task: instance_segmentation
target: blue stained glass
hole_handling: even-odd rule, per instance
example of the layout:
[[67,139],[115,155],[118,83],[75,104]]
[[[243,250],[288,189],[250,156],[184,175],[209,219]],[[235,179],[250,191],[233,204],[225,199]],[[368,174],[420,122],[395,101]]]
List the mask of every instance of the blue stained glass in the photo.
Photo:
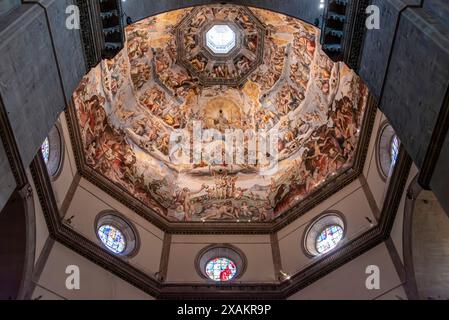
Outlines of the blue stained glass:
[[123,253],[126,247],[126,241],[121,231],[114,227],[109,225],[104,225],[99,228],[98,233],[100,239],[105,246],[112,252],[116,254],[120,254]]
[[317,238],[316,243],[316,247],[317,251],[321,254],[327,253],[336,247],[343,237],[343,228],[337,225],[333,225],[327,227],[321,232]]
[[390,152],[391,162],[391,167],[393,167],[396,163],[399,153],[400,143],[399,138],[395,135],[394,135],[391,142]]
[[46,164],[48,164],[49,160],[50,147],[49,146],[49,140],[50,139],[46,138],[41,147],[41,153],[42,151],[43,158]]
[[206,266],[206,273],[209,278],[217,282],[224,282],[232,280],[236,276],[237,270],[235,263],[231,260],[227,258],[216,258],[209,261]]

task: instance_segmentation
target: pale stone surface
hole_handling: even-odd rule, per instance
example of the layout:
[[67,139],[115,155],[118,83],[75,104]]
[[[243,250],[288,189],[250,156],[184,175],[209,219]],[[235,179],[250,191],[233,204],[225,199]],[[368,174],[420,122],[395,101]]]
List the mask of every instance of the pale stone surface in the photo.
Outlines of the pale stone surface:
[[414,266],[419,295],[421,299],[428,299],[449,300],[449,219],[445,214],[437,200],[431,192],[423,192],[417,201],[413,217],[412,240]]

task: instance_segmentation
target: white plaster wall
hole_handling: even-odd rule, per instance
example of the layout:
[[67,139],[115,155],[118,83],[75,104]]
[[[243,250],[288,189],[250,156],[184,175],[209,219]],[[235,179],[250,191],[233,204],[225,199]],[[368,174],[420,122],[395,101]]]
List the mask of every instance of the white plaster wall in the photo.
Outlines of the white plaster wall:
[[[375,224],[375,220],[362,187],[358,179],[348,186],[319,205],[310,211],[302,217],[283,229],[278,234],[283,271],[289,274],[295,274],[315,261],[307,256],[302,249],[302,240],[306,229],[309,224],[316,216],[322,212],[330,210],[336,210],[343,213],[346,221],[346,235],[344,241],[348,241],[369,230]],[[367,216],[374,224],[368,223]]]
[[36,190],[31,174],[29,170],[27,170],[27,177],[33,191],[33,198],[35,214],[36,232],[36,237],[35,241],[36,245],[35,250],[35,264],[40,256],[47,240],[49,236],[49,233],[42,209]]
[[[313,299],[334,300],[351,299],[358,300],[375,299],[381,297],[402,285],[389,254],[385,244],[382,243],[364,254],[358,257],[297,293],[291,296],[289,300],[309,300]],[[375,265],[379,267],[380,271],[380,290],[368,290],[366,287],[366,280],[369,275],[366,272],[366,268],[371,265]],[[392,298],[387,295],[386,298]]]
[[71,204],[67,212],[66,217],[74,217],[71,225],[73,229],[85,237],[101,246],[101,244],[96,235],[95,224],[95,220],[98,214],[106,210],[112,210],[117,211],[125,216],[136,228],[141,240],[141,245],[137,255],[131,258],[127,258],[129,263],[134,266],[152,276],[159,271],[164,236],[163,232],[114,199],[84,179],[81,179],[80,183],[75,193]]
[[[152,300],[153,298],[147,294],[131,285],[95,264],[58,243],[55,243],[31,299],[47,299],[51,300],[58,299],[81,300],[89,300],[93,299],[98,300],[124,300],[128,299],[137,300]],[[73,265],[79,267],[80,273],[80,290],[68,290],[66,286],[66,280],[68,276],[66,272],[67,267]]]
[[375,120],[374,124],[373,131],[370,141],[369,150],[363,173],[367,181],[369,187],[372,193],[379,210],[381,211],[384,200],[385,195],[387,188],[387,181],[384,180],[379,170],[377,162],[378,153],[377,146],[377,139],[383,124],[385,120],[385,116],[378,110]]
[[274,282],[276,281],[270,241],[270,237],[266,235],[173,235],[169,259],[169,264],[167,276],[167,282],[183,282],[185,283],[204,282],[205,280],[199,276],[195,268],[195,259],[200,251],[204,248],[212,244],[230,244],[238,248],[243,251],[247,259],[247,270],[238,281],[247,283],[256,282]]
[[395,220],[392,229],[390,236],[397,251],[402,262],[404,264],[403,245],[403,220],[405,211],[405,206],[407,191],[411,183],[418,173],[418,170],[414,164],[412,166],[401,200]]
[[74,156],[69,133],[66,120],[65,113],[62,113],[59,119],[60,124],[62,129],[60,133],[63,138],[63,151],[64,153],[62,167],[59,175],[56,180],[52,181],[53,191],[54,189],[55,199],[60,209],[64,201],[71,186],[75,176],[77,172],[76,164]]

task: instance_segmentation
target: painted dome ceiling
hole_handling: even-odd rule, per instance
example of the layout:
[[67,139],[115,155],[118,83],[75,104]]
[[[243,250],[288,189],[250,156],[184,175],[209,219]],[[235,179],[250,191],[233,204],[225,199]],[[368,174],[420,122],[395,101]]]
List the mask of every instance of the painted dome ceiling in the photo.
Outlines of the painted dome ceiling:
[[320,49],[318,29],[299,20],[265,10],[229,5],[212,5],[179,10],[151,17],[127,27],[125,48],[115,59],[104,61],[85,77],[74,94],[74,101],[83,161],[90,171],[142,204],[153,215],[158,215],[168,222],[236,222],[267,223],[287,215],[302,202],[352,169],[359,145],[367,98],[367,89],[353,71],[342,63],[333,63]]

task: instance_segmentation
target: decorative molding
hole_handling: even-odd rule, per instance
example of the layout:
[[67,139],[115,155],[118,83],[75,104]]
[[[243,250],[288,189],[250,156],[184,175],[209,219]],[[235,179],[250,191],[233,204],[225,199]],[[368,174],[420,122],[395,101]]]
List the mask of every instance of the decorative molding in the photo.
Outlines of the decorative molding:
[[411,160],[404,148],[401,147],[396,166],[392,175],[379,223],[367,232],[341,246],[334,252],[325,256],[293,276],[291,280],[281,283],[258,283],[244,284],[240,283],[222,284],[203,283],[199,284],[171,283],[162,283],[156,279],[104,250],[95,243],[87,239],[68,227],[62,224],[45,165],[41,157],[36,157],[31,166],[31,171],[38,195],[51,236],[63,245],[86,258],[145,292],[158,299],[281,299],[285,299],[371,249],[388,239],[391,231],[411,166]]
[[[24,187],[16,192],[22,203],[25,217],[26,229],[26,243],[24,265],[22,273],[22,277],[21,284],[17,299],[19,300],[23,300],[27,299],[27,294],[30,290],[32,286],[35,267],[36,237],[36,224],[35,209],[33,197],[33,192],[31,186],[27,183]],[[20,212],[16,213],[20,215]]]
[[99,13],[101,21],[102,29],[102,36],[104,40],[104,46],[102,50],[102,58],[107,59],[113,59],[124,47],[125,41],[125,37],[124,26],[122,18],[123,12],[121,2],[122,4],[122,0],[102,0],[98,1],[100,6],[100,11]]
[[341,266],[380,244],[389,238],[393,224],[402,196],[402,192],[408,177],[411,165],[411,159],[403,147],[401,149],[397,164],[393,173],[392,177],[382,211],[381,218],[378,225],[340,248],[336,252],[309,266],[309,267],[292,277],[291,283],[283,285],[283,294],[287,297],[306,287],[315,281],[323,277]]
[[193,223],[183,222],[170,222],[130,194],[122,187],[112,182],[85,164],[84,149],[79,130],[76,112],[73,101],[66,111],[66,116],[75,156],[77,168],[82,177],[105,192],[124,205],[163,231],[172,234],[269,234],[277,232],[306,213],[310,210],[354,181],[362,174],[366,159],[371,135],[373,130],[377,108],[375,98],[370,94],[368,98],[358,145],[353,165],[354,166],[316,190],[300,203],[269,223],[233,223],[223,222],[207,223],[197,222]]
[[[335,61],[344,61],[349,67],[357,72],[359,68],[362,50],[366,32],[366,9],[371,0],[352,0],[342,1],[326,0],[324,9],[322,25],[321,42],[326,53]],[[328,20],[330,23],[331,27],[328,27]]]
[[88,68],[94,68],[101,60],[102,50],[104,46],[104,42],[103,29],[100,14],[100,6],[99,1],[95,1],[75,0],[80,10],[81,36],[84,49],[84,57]]
[[79,234],[69,227],[63,224],[61,220],[49,177],[42,157],[37,156],[33,161],[30,167],[33,179],[35,183],[37,194],[41,203],[44,217],[51,237],[63,245],[121,278],[150,295],[157,297],[160,289],[159,282],[141,271],[132,266],[122,259],[107,252],[97,244]]
[[365,196],[367,199],[372,212],[377,221],[378,219],[379,221],[381,213],[373,194],[366,178],[363,174],[359,176],[359,180],[362,186]]
[[419,296],[415,274],[413,258],[412,231],[413,216],[415,205],[419,195],[423,189],[418,182],[419,176],[418,174],[410,184],[407,190],[407,194],[404,207],[403,228],[402,232],[403,252],[403,258],[405,270],[405,276],[406,280],[404,288],[409,299],[418,300]]
[[164,282],[167,277],[170,254],[171,249],[172,235],[165,232],[164,236],[162,250],[160,264],[159,272],[157,273],[157,277],[159,281]]
[[[30,168],[51,238],[145,292],[159,299],[212,299],[216,298],[231,299],[284,299],[321,278],[388,239],[408,176],[411,164],[411,160],[402,147],[392,176],[378,225],[359,237],[347,243],[331,254],[327,255],[293,276],[291,281],[282,283],[230,284],[165,284],[128,263],[124,260],[105,251],[95,243],[63,224],[45,164],[40,153],[33,161]],[[200,224],[194,225],[184,224],[180,227],[167,224],[163,221],[159,223],[163,229],[172,233],[195,233],[199,234],[210,233],[243,234],[247,228],[250,233],[274,233],[328,197],[356,179],[363,169],[375,114],[374,100],[370,97],[367,113],[354,166],[341,181],[331,183],[321,196],[294,212],[289,220],[278,221],[276,225],[262,226],[227,224]],[[3,106],[0,104],[0,133],[17,182],[21,186],[25,186],[27,182],[26,173],[20,158],[16,143]],[[67,112],[74,125],[69,127],[78,167],[81,168],[84,162],[83,153],[78,153],[82,146],[77,139],[78,134],[73,105],[69,105]],[[155,221],[142,206],[138,212],[150,222]],[[132,209],[142,205],[137,203],[128,205]],[[208,227],[215,228],[211,231],[205,231]],[[124,192],[116,189],[115,192]]]
[[81,176],[77,173],[76,173],[68,190],[61,206],[60,210],[61,218],[65,217],[72,201],[77,190],[81,180]]
[[32,282],[30,286],[26,292],[25,291],[25,295],[24,299],[26,300],[30,300],[35,290],[38,285],[40,278],[54,245],[55,241],[55,240],[49,237],[46,241],[44,246],[38,259],[35,265],[32,277]]
[[4,106],[2,97],[0,95],[0,137],[3,143],[4,148],[13,174],[18,188],[24,187],[28,182],[26,174],[18,148],[16,142],[14,135],[13,130],[10,124],[7,113]]
[[349,0],[349,4],[347,10],[347,22],[345,27],[343,43],[343,60],[349,67],[357,72],[360,66],[361,54],[364,42],[366,31],[367,30],[365,24],[367,15],[366,14],[366,10],[371,0]]
[[282,276],[281,272],[283,272],[283,269],[281,256],[279,244],[278,234],[277,233],[274,233],[270,234],[270,240],[272,252],[272,256],[274,268],[275,275],[278,280]]
[[395,267],[397,273],[400,279],[403,284],[406,280],[406,278],[405,269],[398,252],[395,245],[392,240],[390,236],[385,242],[385,244],[389,253],[391,259]]

